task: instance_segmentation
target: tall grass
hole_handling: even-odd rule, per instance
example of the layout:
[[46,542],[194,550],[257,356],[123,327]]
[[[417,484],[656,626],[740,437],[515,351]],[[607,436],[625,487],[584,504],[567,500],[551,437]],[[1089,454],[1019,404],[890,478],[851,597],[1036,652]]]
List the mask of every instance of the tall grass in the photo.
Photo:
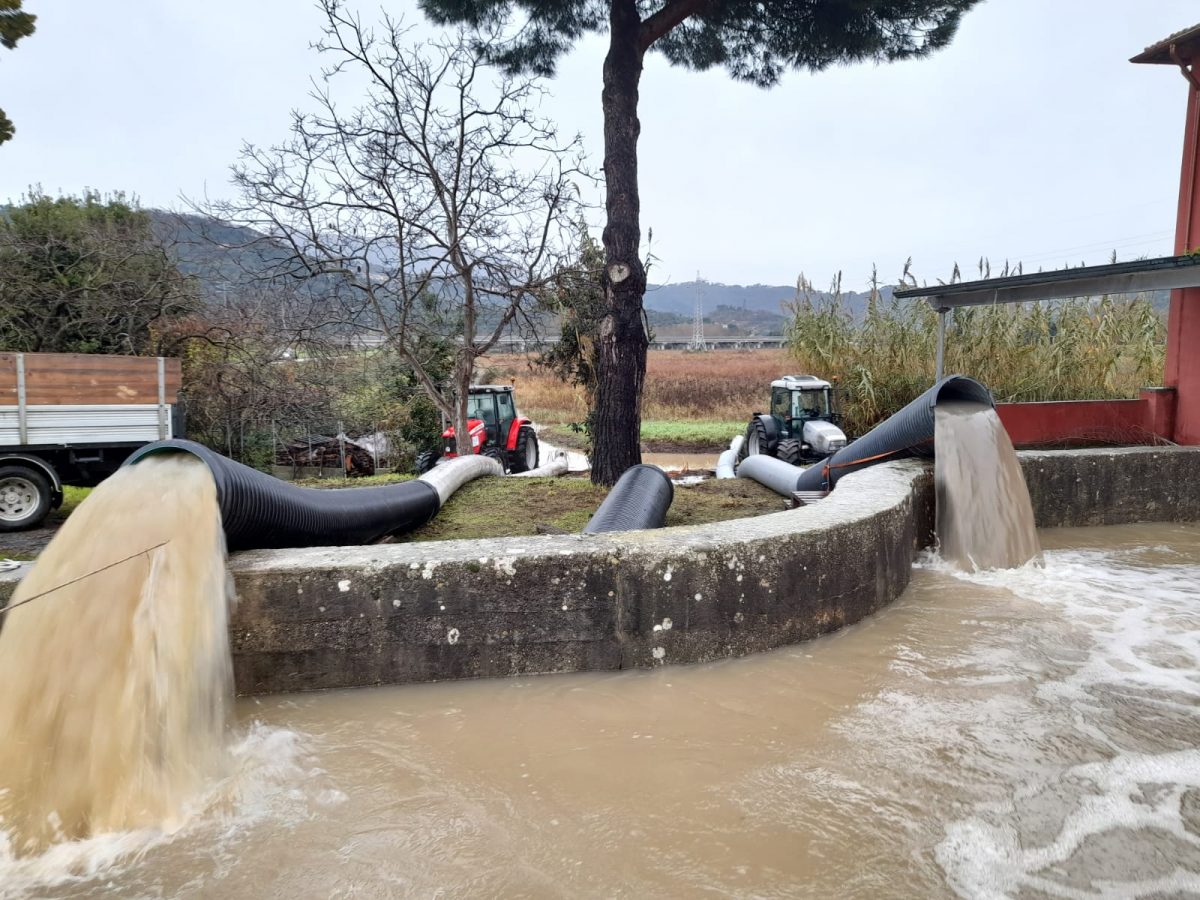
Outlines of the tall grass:
[[[1139,388],[1162,383],[1166,325],[1145,296],[1126,299],[1110,297],[964,308],[949,313],[945,341],[945,372],[969,375],[990,387],[998,402],[1127,398],[1135,396]],[[837,281],[830,297],[816,295],[801,278],[788,331],[791,352],[798,368],[838,381],[847,431],[858,435],[910,401],[931,384],[935,373],[937,313],[924,301],[883,300],[873,289],[864,317],[857,322],[845,305]]]

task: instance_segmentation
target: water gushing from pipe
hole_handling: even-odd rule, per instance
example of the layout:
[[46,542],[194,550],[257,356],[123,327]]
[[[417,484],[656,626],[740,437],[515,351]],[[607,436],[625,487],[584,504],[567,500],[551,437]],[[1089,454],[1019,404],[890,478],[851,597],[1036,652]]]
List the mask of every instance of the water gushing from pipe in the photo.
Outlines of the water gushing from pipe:
[[943,401],[937,405],[935,423],[936,463],[935,467],[936,527],[940,556],[966,571],[1001,568],[1015,568],[1031,561],[1041,562],[1041,554],[1029,492],[1011,442],[995,410],[990,405],[967,401]]
[[178,827],[186,817],[187,806],[226,765],[225,727],[233,691],[227,624],[230,593],[225,564],[225,544],[213,478],[204,463],[188,455],[160,456],[120,471],[100,485],[63,526],[13,596],[0,637],[0,828],[15,853],[35,853],[54,843],[120,830]]

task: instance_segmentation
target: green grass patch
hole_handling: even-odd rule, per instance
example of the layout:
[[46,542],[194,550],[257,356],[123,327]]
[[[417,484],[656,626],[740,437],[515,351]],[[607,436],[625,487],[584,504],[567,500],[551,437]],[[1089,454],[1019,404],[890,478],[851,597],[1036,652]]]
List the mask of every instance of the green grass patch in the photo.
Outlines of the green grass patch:
[[64,496],[62,505],[52,513],[52,517],[57,517],[61,519],[66,519],[91,492],[93,488],[83,487],[64,486],[63,491]]
[[713,450],[718,451],[727,448],[732,437],[745,432],[746,422],[716,421],[706,420],[686,421],[647,420],[642,423],[641,440],[649,451],[690,451],[701,452]]
[[[396,537],[396,542],[416,542],[459,539],[480,539],[562,532],[579,533],[607,494],[607,489],[593,485],[585,478],[568,476],[560,478],[483,478],[466,485],[452,496],[435,519],[417,532]],[[710,523],[779,511],[785,508],[784,499],[755,482],[741,479],[707,480],[691,486],[676,486],[672,505],[667,516],[666,526]]]
[[339,477],[299,479],[291,482],[299,486],[325,489],[375,486],[398,483],[410,480],[416,476],[409,474],[386,473],[377,475],[348,478]]
[[487,477],[466,484],[450,498],[435,519],[416,532],[396,537],[397,542],[468,539],[539,534],[538,527],[552,531],[579,532],[606,494],[606,489],[596,488],[585,478],[507,478]]

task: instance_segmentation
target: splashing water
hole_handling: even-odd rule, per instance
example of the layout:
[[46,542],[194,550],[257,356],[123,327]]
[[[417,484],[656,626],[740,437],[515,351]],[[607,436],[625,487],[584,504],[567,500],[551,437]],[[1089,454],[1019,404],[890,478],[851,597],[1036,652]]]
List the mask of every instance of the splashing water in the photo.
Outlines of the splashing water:
[[966,571],[1019,567],[1031,561],[1042,562],[1029,492],[1013,447],[996,411],[989,405],[969,402],[942,402],[935,409],[935,444],[937,449],[935,472],[937,535],[941,557]]
[[227,625],[230,591],[225,566],[225,548],[214,483],[205,465],[187,455],[151,457],[106,479],[70,517],[15,592],[0,634],[0,825],[12,853],[33,855],[58,842],[88,838],[103,832],[178,828],[208,779],[221,774],[228,763],[224,736],[233,687]]

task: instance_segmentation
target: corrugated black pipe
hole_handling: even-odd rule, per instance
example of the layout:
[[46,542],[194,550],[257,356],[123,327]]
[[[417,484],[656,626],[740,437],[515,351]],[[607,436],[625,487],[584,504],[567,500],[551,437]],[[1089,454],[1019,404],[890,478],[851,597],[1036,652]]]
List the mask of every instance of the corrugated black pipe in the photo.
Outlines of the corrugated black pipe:
[[843,475],[879,462],[910,457],[932,457],[935,422],[935,407],[942,401],[969,401],[995,406],[989,390],[978,382],[966,376],[952,375],[944,378],[888,419],[878,425],[865,435],[801,474],[795,490],[814,490],[831,489]]
[[656,528],[663,527],[666,514],[673,500],[673,486],[668,476],[660,469],[652,465],[640,464],[625,471],[585,527],[582,533],[591,534]]
[[191,454],[206,463],[214,479],[228,550],[365,544],[389,534],[407,532],[426,524],[441,508],[437,489],[426,481],[415,480],[399,484],[342,491],[298,487],[231,460],[199,444],[184,440],[167,440],[146,445],[131,455],[124,465],[131,465],[151,454],[179,452]]

